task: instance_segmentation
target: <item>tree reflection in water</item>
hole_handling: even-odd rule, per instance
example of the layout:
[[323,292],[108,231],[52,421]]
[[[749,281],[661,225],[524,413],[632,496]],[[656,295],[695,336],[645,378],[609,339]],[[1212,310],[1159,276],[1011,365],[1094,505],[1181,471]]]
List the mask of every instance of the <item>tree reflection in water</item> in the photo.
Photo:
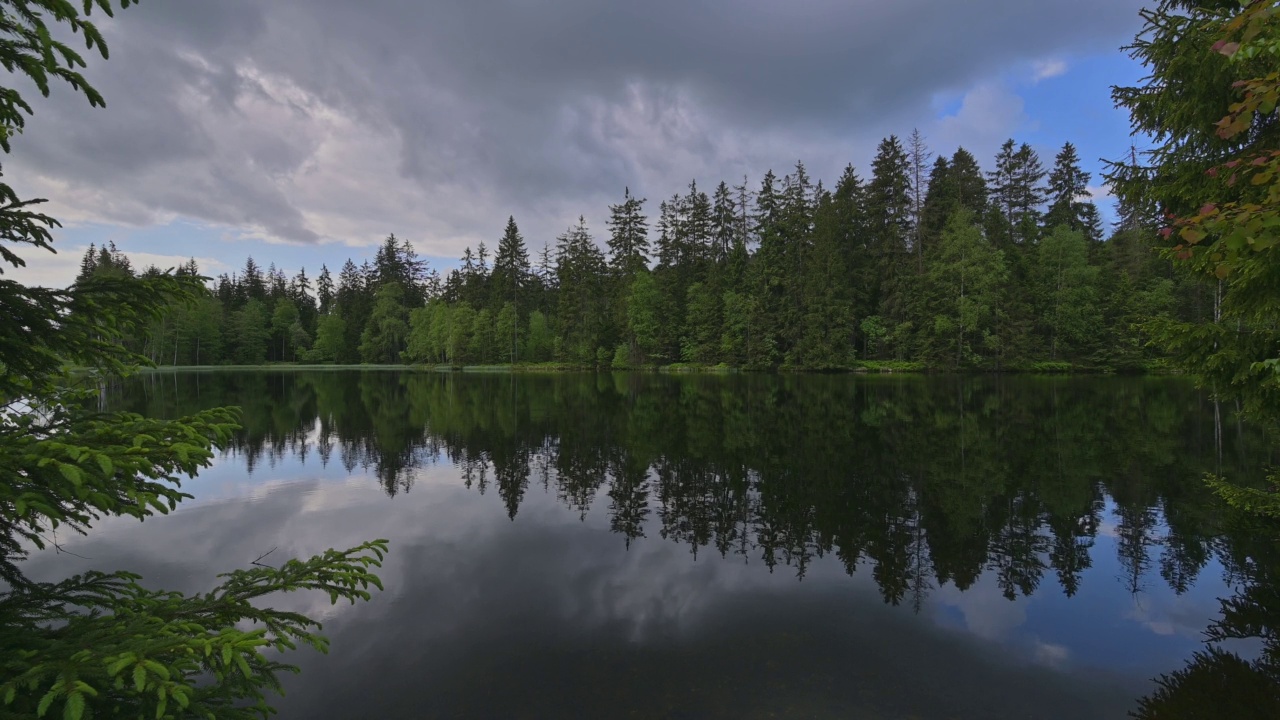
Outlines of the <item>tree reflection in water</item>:
[[[1114,533],[1123,586],[1135,595],[1157,581],[1184,595],[1212,558],[1222,564],[1236,593],[1206,632],[1207,646],[1136,705],[1142,718],[1280,717],[1280,648],[1275,631],[1279,598],[1276,524],[1236,516],[1218,504],[1198,478],[1210,469],[1240,479],[1256,477],[1275,460],[1274,444],[1182,381],[1126,378],[851,378],[847,376],[465,375],[429,373],[296,371],[151,374],[112,401],[138,412],[174,416],[222,403],[244,406],[245,427],[232,450],[252,469],[291,457],[371,470],[389,495],[411,492],[417,468],[442,462],[455,463],[467,488],[496,494],[514,521],[531,484],[542,487],[583,517],[599,498],[607,508],[610,527],[629,546],[649,530],[696,553],[734,554],[803,576],[814,559],[834,554],[847,573],[870,572],[885,602],[921,610],[932,590],[947,582],[964,591],[989,571],[1008,600],[1047,591],[1045,577],[1069,598],[1079,592],[1100,532]],[[1241,658],[1222,645],[1239,638],[1262,639],[1258,657]]]

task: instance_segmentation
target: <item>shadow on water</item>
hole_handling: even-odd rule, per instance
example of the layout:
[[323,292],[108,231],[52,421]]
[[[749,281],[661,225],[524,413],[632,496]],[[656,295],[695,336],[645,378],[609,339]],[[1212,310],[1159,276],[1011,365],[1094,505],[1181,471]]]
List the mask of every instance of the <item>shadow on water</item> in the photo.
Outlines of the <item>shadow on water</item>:
[[[1276,528],[1228,514],[1198,480],[1208,470],[1248,481],[1276,460],[1273,443],[1185,382],[1171,379],[998,377],[854,378],[845,376],[447,375],[427,372],[151,373],[109,399],[113,407],[169,417],[224,403],[244,407],[244,427],[228,457],[253,474],[300,461],[372,475],[390,497],[405,496],[430,469],[451,468],[467,491],[497,499],[514,522],[534,495],[550,497],[583,520],[596,511],[621,548],[608,556],[611,564],[646,561],[628,550],[643,540],[661,547],[806,578],[819,562],[870,582],[883,605],[856,604],[865,617],[848,623],[848,588],[766,585],[756,593],[726,594],[715,613],[675,644],[634,643],[626,628],[606,624],[588,631],[556,621],[539,598],[566,595],[548,558],[573,556],[582,538],[512,526],[508,545],[460,566],[427,544],[398,548],[420,568],[446,568],[450,587],[507,587],[449,620],[469,633],[454,662],[403,647],[439,642],[405,601],[440,596],[437,572],[411,574],[386,609],[340,627],[334,641],[376,632],[370,623],[398,628],[397,649],[357,653],[373,675],[404,683],[419,672],[432,676],[431,698],[401,687],[357,702],[307,690],[284,705],[291,714],[328,710],[338,715],[734,717],[1062,717],[1113,716],[1128,709],[1150,718],[1274,716],[1280,649],[1273,630],[1278,597]],[[975,661],[955,638],[925,637],[910,615],[926,609],[934,592],[950,598],[991,585],[1009,606],[1035,595],[1072,599],[1086,616],[1103,544],[1115,582],[1108,593],[1188,598],[1210,568],[1223,579],[1222,615],[1202,618],[1207,644],[1157,685],[1088,685],[1086,671],[1067,678],[1046,665],[1022,667],[997,659]],[[895,654],[849,651],[895,645]],[[546,564],[545,578],[518,568]],[[483,607],[487,621],[467,621]]]

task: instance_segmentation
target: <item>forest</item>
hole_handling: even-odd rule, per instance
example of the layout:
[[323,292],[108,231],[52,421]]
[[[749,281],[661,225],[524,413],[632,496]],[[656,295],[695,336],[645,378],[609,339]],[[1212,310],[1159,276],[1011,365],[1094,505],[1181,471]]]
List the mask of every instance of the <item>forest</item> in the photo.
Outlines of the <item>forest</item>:
[[[802,162],[781,178],[769,170],[757,185],[720,183],[708,194],[693,180],[686,191],[658,203],[656,216],[628,188],[609,210],[604,250],[583,220],[532,253],[512,217],[493,250],[482,243],[463,254],[458,268],[442,274],[420,259],[410,243],[390,234],[370,262],[347,261],[336,275],[323,266],[313,280],[303,269],[293,276],[248,258],[240,271],[210,280],[200,298],[171,305],[130,348],[161,365],[245,365],[295,363],[472,365],[553,362],[579,367],[639,368],[680,364],[742,368],[835,370],[871,366],[930,369],[1143,371],[1161,366],[1161,357],[1144,328],[1153,320],[1200,323],[1213,321],[1222,289],[1157,254],[1151,247],[1161,224],[1152,209],[1121,202],[1113,228],[1104,230],[1075,146],[1065,143],[1048,169],[1031,145],[1006,140],[987,172],[965,148],[935,159],[918,130],[904,141],[893,135],[880,142],[867,179],[848,165],[831,190],[811,178]],[[78,279],[160,275],[158,267],[135,272],[125,255],[111,245],[86,252]],[[194,259],[175,273],[200,276]]]

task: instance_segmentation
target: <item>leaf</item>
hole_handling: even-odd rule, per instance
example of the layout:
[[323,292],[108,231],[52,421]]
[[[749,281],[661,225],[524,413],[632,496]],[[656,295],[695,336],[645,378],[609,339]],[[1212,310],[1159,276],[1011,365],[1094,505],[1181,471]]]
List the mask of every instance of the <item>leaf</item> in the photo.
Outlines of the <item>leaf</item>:
[[83,475],[79,468],[73,465],[67,464],[60,464],[59,469],[63,477],[77,487],[81,486],[83,479]]
[[100,454],[96,456],[97,463],[100,469],[104,474],[109,476],[113,474],[114,470],[113,464],[109,456]]
[[135,667],[132,675],[136,691],[142,692],[146,684],[146,668],[140,664]]
[[41,699],[37,707],[37,717],[44,717],[58,694],[57,688],[48,691]]
[[1180,236],[1190,244],[1196,244],[1203,240],[1205,236],[1204,232],[1198,229],[1190,227],[1181,229]]
[[84,695],[78,692],[74,692],[68,696],[64,709],[63,716],[64,720],[81,720],[85,709],[85,700]]

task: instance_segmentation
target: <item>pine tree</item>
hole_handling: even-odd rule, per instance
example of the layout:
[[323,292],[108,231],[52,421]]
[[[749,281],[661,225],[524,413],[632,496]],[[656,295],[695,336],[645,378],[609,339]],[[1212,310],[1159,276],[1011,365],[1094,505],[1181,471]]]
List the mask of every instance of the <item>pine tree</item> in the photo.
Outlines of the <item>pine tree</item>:
[[96,268],[97,253],[95,244],[91,243],[86,252],[82,258],[78,274],[77,273],[76,282],[82,282],[92,277]]
[[[907,262],[911,233],[911,210],[913,202],[911,195],[910,162],[905,150],[894,135],[881,141],[873,161],[872,176],[867,188],[866,209],[870,250],[876,270],[870,289],[871,301],[877,308],[877,314],[887,322],[892,333],[905,320],[908,295],[907,277],[916,273],[908,271]],[[905,347],[895,346],[896,354],[901,355]]]
[[334,297],[334,285],[329,271],[325,265],[322,265],[322,269],[317,284],[318,312],[322,315],[328,315],[333,307]]
[[840,208],[832,194],[820,191],[814,215],[813,245],[801,288],[803,305],[801,325],[802,329],[789,362],[798,366],[820,369],[844,367],[852,360],[855,318],[849,274],[845,270]]
[[723,266],[727,261],[731,250],[735,244],[737,219],[735,202],[727,184],[721,181],[713,194],[711,217],[711,233],[712,237],[711,260],[717,265]]
[[518,333],[520,312],[528,312],[526,296],[531,269],[526,248],[513,216],[509,216],[508,222],[498,247],[490,283],[494,296],[490,304],[500,308],[510,305],[513,313],[510,328],[499,336],[498,343],[510,344],[510,362],[517,362],[519,343]]
[[240,274],[240,285],[245,288],[246,299],[265,300],[267,296],[267,284],[260,269],[251,256],[246,259],[245,264]]
[[750,265],[752,273],[751,291],[754,301],[751,305],[752,315],[748,323],[753,331],[747,361],[750,366],[769,367],[780,363],[783,358],[780,346],[782,339],[784,306],[788,301],[786,277],[786,259],[781,196],[776,186],[776,177],[770,169],[763,177],[760,190],[756,194],[754,226],[759,245]]
[[620,204],[610,206],[610,217],[606,225],[611,229],[608,244],[610,251],[609,268],[624,288],[628,286],[636,274],[648,267],[649,257],[649,250],[647,218],[643,214],[643,205],[646,199],[638,199],[630,194],[629,188],[624,188],[624,201]]
[[910,178],[912,246],[916,255],[918,272],[923,272],[924,250],[922,231],[923,209],[930,179],[930,174],[927,168],[931,155],[924,138],[918,129],[913,129],[907,147]]
[[587,364],[595,364],[600,350],[611,346],[605,336],[608,309],[604,303],[605,293],[606,264],[603,255],[588,232],[584,218],[580,217],[577,225],[568,230],[557,239],[558,317],[562,351],[566,359]]
[[1048,195],[1049,207],[1044,219],[1046,232],[1060,226],[1083,234],[1090,248],[1091,256],[1096,244],[1102,241],[1099,216],[1096,208],[1090,200],[1088,185],[1091,176],[1080,168],[1077,152],[1073,144],[1068,141],[1055,158],[1055,165],[1048,177]]

